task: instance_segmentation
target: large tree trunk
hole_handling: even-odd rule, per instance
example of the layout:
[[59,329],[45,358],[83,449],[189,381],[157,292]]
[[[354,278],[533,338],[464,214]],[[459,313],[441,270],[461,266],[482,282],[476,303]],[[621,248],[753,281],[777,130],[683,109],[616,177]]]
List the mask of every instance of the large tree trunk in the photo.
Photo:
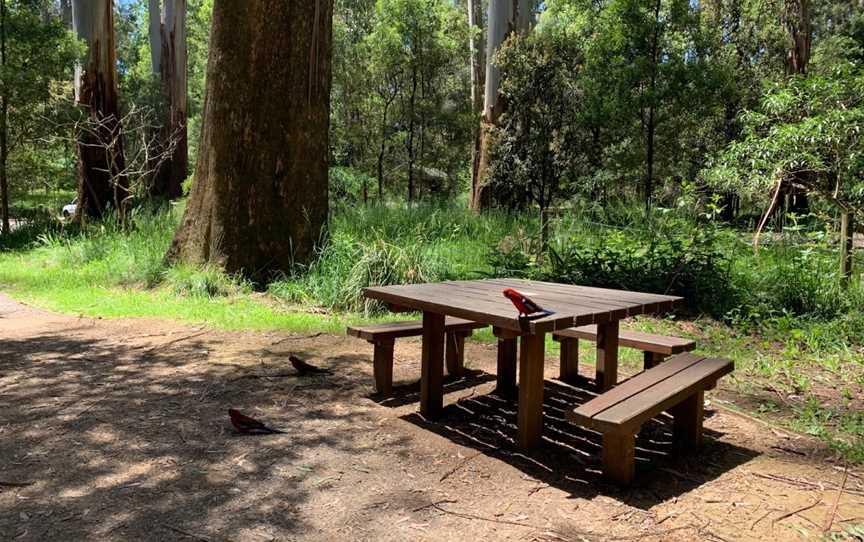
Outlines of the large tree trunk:
[[8,90],[5,77],[6,63],[6,46],[7,36],[6,31],[7,23],[6,0],[0,0],[0,69],[4,79],[0,83],[0,217],[2,217],[2,227],[0,227],[0,234],[7,235],[10,231],[8,200],[7,162],[8,158]]
[[480,125],[478,119],[483,109],[483,91],[485,84],[485,67],[483,54],[485,42],[483,35],[482,12],[482,0],[468,0],[467,7],[469,27],[472,31],[469,43],[471,79],[472,110],[475,120],[472,154],[471,187],[472,200],[473,194],[477,191],[480,155]]
[[77,104],[87,111],[88,119],[79,131],[77,144],[78,164],[78,204],[75,219],[101,216],[109,207],[117,210],[122,218],[128,195],[128,180],[126,176],[117,87],[115,39],[113,29],[113,0],[73,0],[73,25],[76,35],[88,45],[88,52],[82,65],[76,68],[75,94]]
[[328,214],[328,157],[329,101],[331,80],[332,0],[285,0],[281,2],[218,0],[214,4],[200,150],[187,209],[167,256],[170,261],[217,264],[230,273],[242,273],[256,281],[268,280],[274,272],[289,270],[295,263],[308,263],[312,258]]
[[185,24],[187,8],[185,0],[165,0],[161,11],[158,0],[150,0],[150,21],[149,28],[153,73],[161,79],[163,120],[151,183],[151,195],[157,198],[174,199],[182,197],[182,185],[188,173],[187,98],[187,49]]
[[492,131],[498,124],[500,118],[507,108],[506,100],[499,93],[501,73],[493,58],[500,47],[512,32],[526,32],[530,29],[534,18],[534,0],[490,0],[487,21],[488,28],[486,48],[486,65],[484,107],[483,117],[480,122],[479,142],[478,146],[479,154],[477,167],[476,182],[472,189],[471,207],[477,211],[490,207],[491,199],[487,189],[488,170],[490,166],[490,136]]

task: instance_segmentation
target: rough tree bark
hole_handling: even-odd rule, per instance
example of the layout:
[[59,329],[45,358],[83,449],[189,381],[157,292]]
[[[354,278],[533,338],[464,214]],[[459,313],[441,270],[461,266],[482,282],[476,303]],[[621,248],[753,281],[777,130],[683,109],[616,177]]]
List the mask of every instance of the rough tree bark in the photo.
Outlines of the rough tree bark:
[[469,44],[471,79],[472,111],[475,117],[475,121],[472,154],[472,166],[471,175],[472,197],[478,184],[478,178],[480,155],[480,125],[478,119],[483,109],[483,91],[485,83],[485,67],[483,54],[485,42],[483,35],[482,12],[482,0],[467,0],[468,23],[472,33],[470,37]]
[[76,103],[88,112],[89,120],[86,128],[79,131],[77,143],[78,167],[78,204],[76,212],[76,221],[86,216],[93,217],[101,216],[110,207],[122,214],[128,198],[128,180],[125,174],[125,167],[117,87],[115,39],[113,29],[113,0],[73,0],[73,26],[75,34],[88,45],[88,52],[81,66],[76,67],[75,86]]
[[476,183],[472,188],[471,207],[476,210],[487,209],[492,202],[487,189],[487,180],[490,163],[490,134],[507,108],[506,100],[499,95],[500,71],[494,61],[494,57],[500,47],[512,32],[527,32],[531,27],[534,17],[534,0],[490,0],[487,23],[488,27],[486,49],[486,66],[484,107],[483,116],[480,122],[479,145],[479,155],[477,168]]
[[173,142],[173,151],[170,156],[155,166],[151,181],[151,196],[158,198],[175,199],[182,196],[182,185],[188,173],[187,96],[187,51],[185,23],[187,10],[186,0],[164,0],[160,10],[160,0],[149,0],[149,31],[153,72],[160,79],[161,85],[163,119],[160,139],[161,148],[157,149],[157,154]]
[[214,4],[200,150],[187,209],[167,256],[168,260],[201,264],[209,261],[232,273],[241,273],[259,282],[267,279],[275,272],[289,270],[293,264],[311,261],[328,213],[329,100],[331,80],[332,0],[285,0],[281,2],[218,0]]
[[[7,235],[10,231],[8,196],[7,164],[8,158],[8,90],[6,86],[5,77],[0,82],[0,217],[2,217],[2,227],[0,233]],[[7,23],[6,0],[0,0],[0,68],[4,75],[6,68],[6,31]]]

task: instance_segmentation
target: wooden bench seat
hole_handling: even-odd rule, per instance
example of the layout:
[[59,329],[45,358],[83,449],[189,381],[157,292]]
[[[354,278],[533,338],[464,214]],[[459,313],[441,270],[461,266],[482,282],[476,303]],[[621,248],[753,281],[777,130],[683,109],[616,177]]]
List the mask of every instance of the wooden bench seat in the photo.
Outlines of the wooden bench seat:
[[[422,321],[418,320],[355,326],[348,326],[347,335],[364,339],[374,345],[373,364],[375,378],[376,392],[383,394],[388,394],[392,392],[393,356],[395,339],[423,335]],[[473,330],[485,327],[487,325],[448,316],[445,320],[446,348],[445,358],[448,373],[452,375],[461,375],[464,367],[464,348],[465,338],[471,335]]]
[[[644,333],[635,331],[620,330],[618,340],[619,346],[642,350],[644,354],[644,369],[649,369],[664,361],[669,356],[691,351],[695,349],[695,341],[684,338]],[[598,333],[596,325],[588,325],[556,331],[553,335],[553,339],[561,343],[560,354],[560,380],[573,383],[578,377],[578,343],[580,339],[596,342]]]
[[638,374],[590,401],[568,412],[567,417],[571,422],[603,433],[602,460],[604,475],[619,483],[627,484],[632,481],[634,474],[635,436],[643,423],[664,411],[668,411],[674,417],[673,436],[676,450],[682,451],[694,449],[700,444],[702,436],[704,390],[714,388],[717,380],[733,370],[733,362],[725,359],[707,357],[688,353],[676,355],[660,365]]

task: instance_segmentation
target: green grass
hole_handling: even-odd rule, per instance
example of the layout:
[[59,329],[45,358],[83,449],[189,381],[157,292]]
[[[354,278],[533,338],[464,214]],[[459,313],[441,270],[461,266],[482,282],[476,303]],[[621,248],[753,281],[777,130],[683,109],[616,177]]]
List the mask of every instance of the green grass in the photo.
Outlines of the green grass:
[[[214,267],[166,266],[163,258],[183,209],[134,211],[128,230],[107,221],[81,230],[57,223],[31,224],[4,240],[0,258],[0,288],[15,297],[49,310],[95,317],[151,317],[206,324],[221,329],[343,333],[347,324],[370,320],[403,318],[363,299],[359,291],[365,286],[519,274],[557,280],[572,276],[629,289],[650,289],[662,275],[651,275],[649,257],[670,258],[674,265],[680,253],[695,254],[684,287],[712,285],[698,273],[724,277],[723,293],[735,302],[735,309],[723,317],[638,318],[627,324],[641,330],[693,337],[703,352],[733,358],[737,371],[723,382],[736,392],[740,408],[778,424],[819,437],[853,461],[864,462],[864,372],[862,288],[839,289],[831,244],[820,238],[778,240],[767,245],[757,258],[735,231],[721,230],[710,244],[657,245],[650,239],[669,238],[644,231],[637,223],[617,230],[626,234],[609,235],[608,228],[574,220],[561,224],[554,233],[556,246],[577,248],[565,269],[535,260],[537,224],[533,217],[496,214],[478,216],[461,209],[421,205],[414,208],[373,207],[339,211],[331,221],[329,240],[312,266],[294,270],[261,292],[240,277],[230,277]],[[642,364],[639,352],[622,348],[622,364],[633,372]],[[695,227],[671,220],[666,226],[674,233]],[[489,330],[475,334],[475,340],[495,341]],[[582,348],[582,362],[591,364],[592,348]],[[557,343],[547,342],[549,356],[557,355]],[[714,261],[725,262],[722,269],[704,265]]]

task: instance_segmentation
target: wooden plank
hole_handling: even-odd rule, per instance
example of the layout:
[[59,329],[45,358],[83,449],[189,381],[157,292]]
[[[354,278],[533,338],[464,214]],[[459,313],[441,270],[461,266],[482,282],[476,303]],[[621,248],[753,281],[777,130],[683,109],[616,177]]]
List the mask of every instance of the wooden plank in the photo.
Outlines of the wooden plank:
[[638,305],[631,302],[596,298],[579,295],[576,287],[564,285],[555,285],[561,289],[550,288],[547,283],[538,283],[543,286],[533,289],[528,285],[524,285],[509,279],[489,279],[502,288],[509,287],[514,288],[533,298],[541,299],[548,303],[558,301],[580,306],[590,311],[610,314],[613,319],[620,319],[628,316],[631,308]]
[[522,327],[510,310],[505,311],[503,306],[487,305],[480,304],[472,300],[466,300],[463,296],[451,295],[444,291],[432,288],[441,285],[427,285],[429,288],[421,289],[413,288],[409,290],[395,286],[364,289],[364,296],[409,307],[416,310],[434,312],[462,318],[490,325],[521,331]]
[[[473,304],[479,303],[478,307],[490,303],[518,320],[518,313],[510,301],[502,295],[503,289],[492,283],[480,284],[476,281],[469,282],[461,281],[440,283],[447,286],[449,294],[458,296],[461,303],[469,300]],[[574,314],[582,316],[585,321],[595,321],[595,312],[600,319],[608,318],[605,312],[599,312],[593,308],[574,305],[564,302],[556,302],[552,303],[544,301],[539,304],[555,313],[546,317],[527,321],[521,321],[523,333],[530,333],[538,327],[549,331],[567,326],[567,322],[576,322],[573,318]]]
[[516,398],[517,356],[517,339],[514,337],[499,337],[498,341],[497,364],[497,379],[496,394],[501,397],[506,399],[511,400]]
[[[387,322],[386,323],[354,326],[349,326],[346,331],[348,335],[356,337],[372,342],[381,340],[401,338],[422,335],[422,320],[413,320],[411,321]],[[466,331],[488,327],[485,324],[448,316],[445,321],[445,330],[449,332]]]
[[613,389],[576,408],[572,413],[580,419],[590,419],[599,413],[623,401],[647,388],[680,372],[692,365],[701,361],[705,357],[691,354],[681,354],[670,359],[660,366],[649,371],[640,373],[629,379],[624,381]]
[[601,299],[615,299],[632,301],[638,304],[657,302],[678,301],[684,299],[678,296],[629,291],[577,285],[571,285],[523,279],[504,279],[511,283],[518,284],[523,286],[527,285],[531,287],[545,287],[551,290],[568,290],[573,292],[573,295],[579,295],[589,297],[595,297]]
[[439,415],[443,407],[443,369],[444,347],[444,316],[431,312],[423,312],[423,335],[421,365],[421,399],[420,410],[422,415],[427,418],[434,418]]
[[593,422],[596,427],[615,428],[635,428],[655,415],[679,403],[686,397],[699,390],[703,390],[708,382],[713,382],[732,371],[734,365],[729,360],[714,358],[707,358],[666,379],[593,417]]
[[599,389],[604,391],[609,389],[617,383],[618,375],[618,347],[619,323],[617,320],[605,324],[597,325],[597,331],[596,378],[596,382]]
[[541,444],[543,427],[542,407],[543,403],[544,369],[544,353],[545,337],[543,333],[522,336],[519,366],[518,434],[517,441],[520,448],[524,450],[532,450]]
[[[619,345],[640,350],[668,355],[672,355],[695,349],[695,341],[685,338],[644,333],[636,331],[620,330],[619,335]],[[556,336],[572,337],[586,340],[595,341],[597,334],[597,325],[586,325],[555,332]]]

